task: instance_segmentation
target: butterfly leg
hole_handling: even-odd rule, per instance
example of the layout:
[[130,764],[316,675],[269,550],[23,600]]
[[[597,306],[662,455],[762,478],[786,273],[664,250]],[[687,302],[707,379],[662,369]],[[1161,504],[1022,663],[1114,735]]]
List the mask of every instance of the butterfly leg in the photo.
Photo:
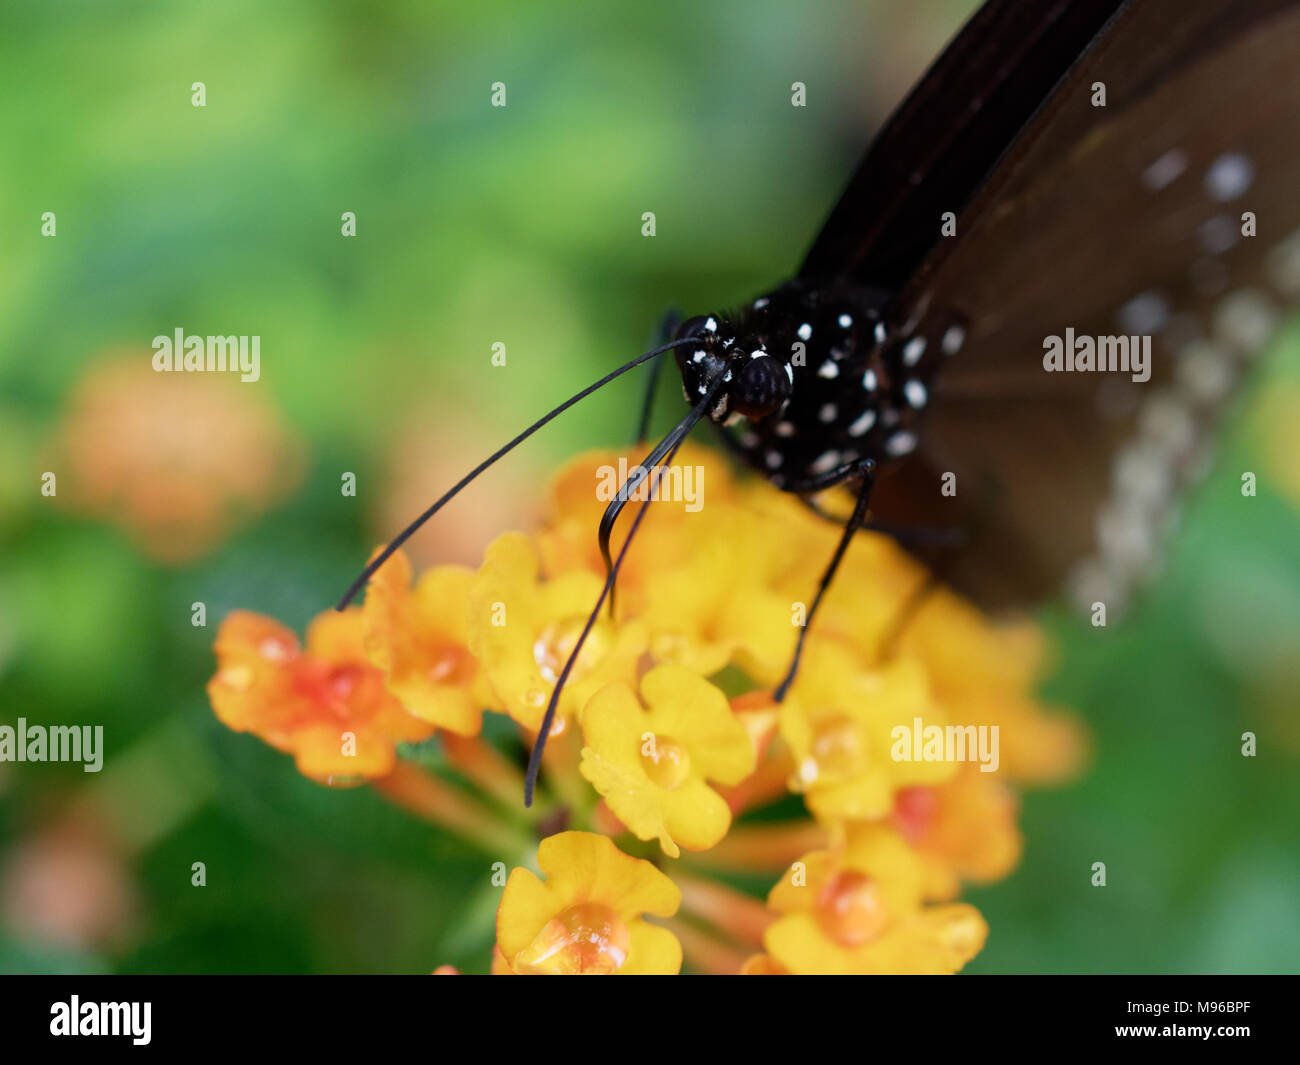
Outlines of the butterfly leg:
[[835,551],[819,583],[817,591],[804,623],[799,632],[795,650],[787,673],[775,692],[774,699],[778,703],[783,701],[797,673],[806,637],[825,593],[830,585],[853,537],[865,521],[876,473],[876,462],[870,458],[859,460],[850,474],[859,476],[861,481],[854,509],[845,525]]
[[[632,441],[634,445],[646,440],[649,430],[656,391],[664,359],[655,359],[649,369],[636,434]],[[661,346],[671,340],[680,325],[682,320],[680,312],[675,308],[670,308],[663,316],[658,330],[659,338],[656,347]]]

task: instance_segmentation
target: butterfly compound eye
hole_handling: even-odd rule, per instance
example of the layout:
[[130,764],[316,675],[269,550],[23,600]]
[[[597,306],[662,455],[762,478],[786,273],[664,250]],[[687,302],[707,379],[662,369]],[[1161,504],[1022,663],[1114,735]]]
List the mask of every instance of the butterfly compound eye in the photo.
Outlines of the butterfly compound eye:
[[791,382],[783,366],[773,357],[764,355],[750,360],[741,371],[731,394],[730,409],[750,418],[762,418],[776,412],[790,395]]

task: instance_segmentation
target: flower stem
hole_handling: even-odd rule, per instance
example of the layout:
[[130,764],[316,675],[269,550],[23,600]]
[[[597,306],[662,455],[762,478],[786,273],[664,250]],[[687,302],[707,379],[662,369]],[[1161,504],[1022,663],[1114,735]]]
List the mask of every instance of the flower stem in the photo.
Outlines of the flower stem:
[[712,975],[736,975],[750,955],[716,936],[680,919],[672,919],[663,923],[680,941],[684,956],[692,966]]
[[450,732],[442,732],[441,742],[449,763],[484,792],[511,808],[522,807],[523,786],[523,773],[491,744],[477,737],[462,737]]
[[446,829],[490,853],[514,856],[530,853],[534,844],[527,836],[501,821],[474,799],[443,780],[409,763],[399,761],[392,774],[373,782],[373,788],[390,801],[434,824]]
[[721,883],[700,879],[674,870],[673,879],[682,892],[682,907],[684,911],[724,931],[741,942],[761,946],[763,933],[775,917],[761,902]]
[[780,871],[807,852],[825,847],[827,842],[825,829],[812,821],[794,821],[735,825],[725,838],[708,851],[690,855],[692,864],[757,872]]

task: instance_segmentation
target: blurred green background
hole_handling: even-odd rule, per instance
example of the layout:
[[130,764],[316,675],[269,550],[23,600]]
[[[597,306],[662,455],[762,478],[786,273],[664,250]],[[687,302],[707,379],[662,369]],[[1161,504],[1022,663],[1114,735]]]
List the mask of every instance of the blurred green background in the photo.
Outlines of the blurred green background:
[[[9,0],[0,33],[0,203],[7,239],[0,247],[0,721],[105,724],[106,771],[94,777],[71,765],[0,765],[0,971],[428,971],[440,963],[487,969],[492,901],[484,857],[364,791],[328,791],[297,776],[286,758],[217,724],[205,698],[215,626],[235,606],[265,611],[298,628],[337,597],[371,547],[498,442],[570,392],[648,345],[664,309],[731,306],[790,274],[875,127],[973,6],[970,0],[665,1],[652,5],[223,0],[215,4]],[[1079,710],[1096,733],[1095,767],[1077,786],[1025,796],[1026,859],[1008,882],[971,893],[993,930],[974,972],[1295,971],[1300,965],[1296,659],[1300,656],[1300,521],[1269,473],[1266,398],[1295,386],[1300,336],[1292,324],[1230,429],[1215,473],[1190,508],[1167,573],[1128,627],[1097,631],[1048,615],[1063,647],[1048,695]],[[263,379],[252,388],[302,452],[304,473],[212,550],[179,565],[159,563],[118,525],[39,493],[81,386],[98,363],[127,356],[146,366],[152,337],[181,326],[191,333],[260,334]],[[423,535],[422,556],[470,559],[494,531],[525,522],[545,470],[562,456],[630,434],[640,382],[624,381],[555,425]],[[84,810],[123,811],[129,856],[101,853]],[[1260,471],[1260,497],[1241,499],[1241,469]],[[1258,733],[1259,757],[1240,757],[1240,733]],[[1090,887],[1090,864],[1106,861],[1110,886]],[[808,107],[790,107],[791,82],[808,84]],[[339,494],[341,472],[358,474],[357,498]],[[190,887],[192,862],[206,862],[208,887]],[[495,81],[507,83],[508,107],[488,106]],[[340,236],[341,212],[357,213],[357,237]],[[641,212],[657,213],[657,237],[641,237]],[[191,626],[192,602],[207,603],[208,627]],[[45,211],[57,212],[57,238],[40,236]],[[193,82],[206,83],[207,107],[191,106]],[[495,342],[507,347],[507,367],[490,365]],[[214,431],[202,446],[218,454],[229,441]]]

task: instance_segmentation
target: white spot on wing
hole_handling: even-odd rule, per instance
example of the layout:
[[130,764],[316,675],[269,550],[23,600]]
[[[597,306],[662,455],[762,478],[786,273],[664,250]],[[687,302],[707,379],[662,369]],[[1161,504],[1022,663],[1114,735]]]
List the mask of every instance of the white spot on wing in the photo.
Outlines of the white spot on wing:
[[1169,319],[1169,307],[1167,300],[1156,291],[1146,291],[1131,299],[1118,310],[1117,320],[1126,334],[1145,335],[1159,333]]
[[1257,290],[1246,288],[1232,293],[1221,300],[1215,309],[1213,321],[1214,335],[1243,356],[1253,355],[1268,342],[1276,328],[1279,313],[1267,297]]
[[918,441],[916,434],[906,430],[902,430],[893,434],[886,440],[885,447],[886,453],[893,457],[900,457],[911,453],[917,445]]
[[1290,298],[1300,297],[1300,229],[1273,247],[1268,254],[1266,265],[1270,281],[1282,296]]
[[832,360],[827,360],[821,366],[818,371],[818,375],[823,378],[832,379],[837,378],[839,374],[839,367],[837,363]]
[[1198,237],[1202,248],[1208,255],[1221,255],[1236,245],[1240,237],[1240,233],[1237,222],[1227,215],[1219,214],[1208,219],[1198,227]]
[[946,355],[953,355],[961,348],[965,338],[965,330],[960,324],[953,324],[945,331],[941,343],[941,350]]
[[1239,153],[1226,153],[1217,158],[1211,165],[1205,176],[1205,187],[1207,192],[1213,199],[1224,202],[1234,199],[1244,193],[1252,183],[1255,172],[1254,164],[1245,156]]
[[1142,182],[1149,191],[1158,191],[1171,183],[1186,170],[1189,161],[1181,149],[1173,148],[1163,154],[1147,167],[1142,174]]
[[915,409],[920,409],[924,407],[929,397],[925,386],[921,381],[913,379],[906,382],[904,386],[904,395],[909,405]]
[[827,423],[834,422],[838,414],[838,407],[833,403],[826,403],[820,409],[818,415],[819,422]]
[[908,367],[915,367],[924,353],[926,346],[926,340],[922,337],[914,337],[903,347],[902,358],[903,364]]

